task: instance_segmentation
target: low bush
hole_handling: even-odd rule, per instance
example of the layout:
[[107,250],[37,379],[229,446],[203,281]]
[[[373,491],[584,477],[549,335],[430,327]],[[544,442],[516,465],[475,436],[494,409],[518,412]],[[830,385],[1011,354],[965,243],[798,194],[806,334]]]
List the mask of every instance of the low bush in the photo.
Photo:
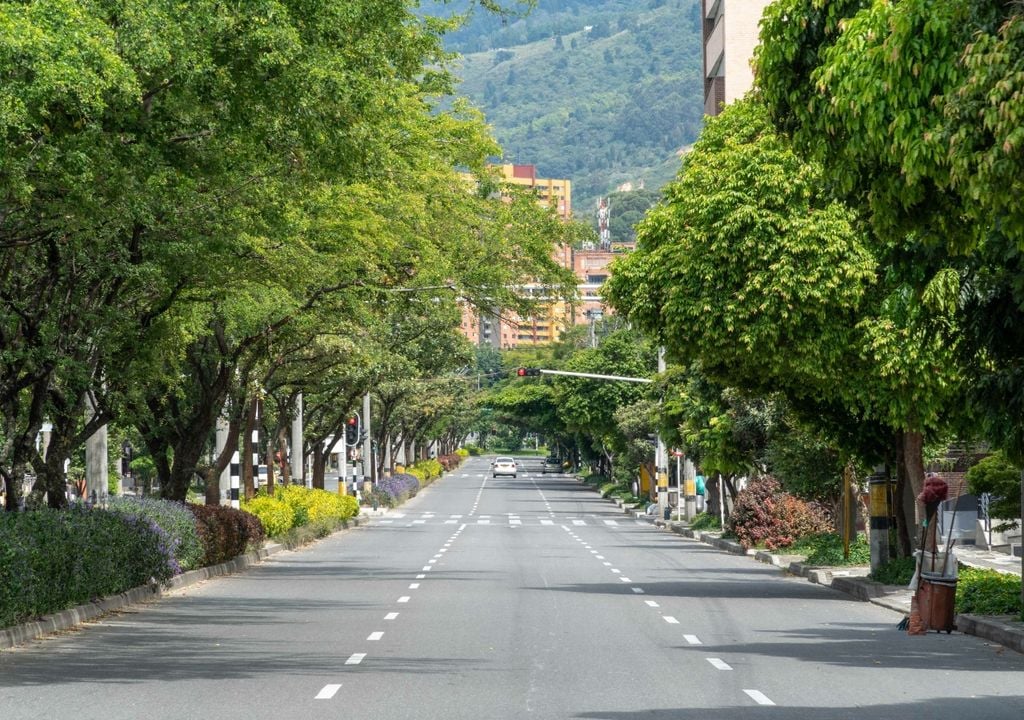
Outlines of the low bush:
[[883,564],[868,576],[871,580],[888,585],[908,585],[912,579],[916,566],[916,560],[912,557],[907,558],[895,558]]
[[458,448],[455,452],[460,458],[464,459],[470,455],[470,451],[466,448]]
[[258,518],[250,513],[227,506],[212,506],[191,504],[187,506],[195,517],[197,530],[204,549],[203,566],[214,565],[228,561],[254,547],[260,546],[265,538],[263,527]]
[[385,497],[384,502],[388,507],[394,507],[401,504],[418,493],[420,486],[418,478],[411,474],[405,473],[399,473],[385,478],[378,483],[376,490]]
[[1015,575],[1006,574],[991,570],[961,566],[956,590],[955,611],[959,613],[969,613],[983,615],[1020,615],[1024,609],[1021,604],[1021,578]]
[[64,511],[45,509],[19,513],[0,513],[0,626],[8,626],[99,598],[119,593],[155,580],[164,581],[180,570],[174,555],[169,536],[151,521],[139,516],[129,516],[98,509],[75,507]]
[[590,486],[599,487],[610,481],[608,477],[602,474],[590,474],[583,477],[582,479],[584,483]]
[[464,446],[464,450],[468,453],[468,455],[476,457],[482,455],[483,449],[478,446],[472,444],[468,444]]
[[444,471],[449,472],[457,468],[462,463],[462,457],[456,454],[441,455],[437,459]]
[[130,496],[116,496],[110,498],[107,506],[108,510],[123,516],[144,518],[156,524],[167,534],[173,547],[174,555],[182,571],[199,567],[203,562],[204,550],[197,531],[194,516],[183,503],[151,497],[147,498],[137,498]]
[[598,487],[598,491],[602,497],[606,498],[619,491],[624,491],[629,492],[629,488],[622,484],[608,481]]
[[295,526],[295,511],[290,504],[279,498],[261,494],[251,500],[242,503],[242,509],[256,516],[259,520],[267,536],[272,537],[278,537],[286,533]]
[[781,490],[779,483],[773,478],[764,476],[753,480],[738,494],[736,504],[727,524],[728,528],[745,547],[763,546],[770,550],[788,547],[804,536],[828,532],[830,528],[823,514],[815,507]]
[[359,510],[358,503],[354,497],[333,493],[320,489],[311,489],[298,485],[277,486],[274,497],[269,496],[262,489],[253,500],[243,503],[243,509],[257,516],[268,536],[281,537],[294,528],[316,525],[323,536],[339,526],[344,521],[357,515]]
[[721,525],[720,518],[716,515],[710,514],[706,512],[701,512],[694,517],[690,524],[690,528],[694,530],[699,530],[720,529]]
[[406,472],[415,476],[421,481],[421,484],[428,484],[441,475],[444,469],[440,462],[436,459],[432,459],[420,460],[413,464],[411,468],[407,468]]
[[788,549],[792,553],[807,555],[807,564],[825,566],[861,565],[870,564],[870,545],[864,535],[858,534],[856,538],[850,545],[849,559],[844,558],[842,537],[832,532],[802,537]]

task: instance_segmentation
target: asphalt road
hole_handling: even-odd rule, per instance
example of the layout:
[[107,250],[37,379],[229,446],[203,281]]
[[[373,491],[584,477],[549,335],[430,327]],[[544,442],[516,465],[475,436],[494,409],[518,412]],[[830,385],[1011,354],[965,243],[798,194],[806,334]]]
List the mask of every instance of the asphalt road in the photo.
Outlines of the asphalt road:
[[0,652],[0,718],[7,720],[182,718],[358,718],[362,719],[637,718],[830,720],[852,718],[1024,718],[1024,656],[966,635],[911,637],[894,629],[901,616],[743,558],[727,555],[627,518],[569,477],[538,474],[540,460],[527,459],[518,478],[491,478],[486,459],[475,458],[387,517],[295,552],[280,553],[249,572],[187,588],[154,603],[22,648]]

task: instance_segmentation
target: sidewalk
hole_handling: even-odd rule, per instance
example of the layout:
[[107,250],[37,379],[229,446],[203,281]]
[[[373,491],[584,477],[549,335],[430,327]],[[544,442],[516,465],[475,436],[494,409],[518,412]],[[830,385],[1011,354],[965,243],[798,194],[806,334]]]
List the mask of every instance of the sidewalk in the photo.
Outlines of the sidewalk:
[[[830,587],[860,600],[875,604],[909,616],[912,591],[904,586],[888,586],[866,578],[871,568],[860,566],[835,568],[810,566],[803,562],[804,556],[776,554],[761,550],[747,549],[735,541],[722,538],[720,532],[698,531],[690,530],[685,522],[665,521],[626,507],[621,502],[612,500],[625,512],[640,520],[647,520],[656,526],[735,555],[746,555],[757,561],[773,565],[790,574],[805,578],[810,582]],[[1024,622],[1013,616],[983,616],[963,614],[955,616],[955,624],[958,631],[994,642],[1024,654]],[[1008,574],[1021,575],[1020,559],[979,547],[955,547],[957,558],[963,565],[996,570]]]

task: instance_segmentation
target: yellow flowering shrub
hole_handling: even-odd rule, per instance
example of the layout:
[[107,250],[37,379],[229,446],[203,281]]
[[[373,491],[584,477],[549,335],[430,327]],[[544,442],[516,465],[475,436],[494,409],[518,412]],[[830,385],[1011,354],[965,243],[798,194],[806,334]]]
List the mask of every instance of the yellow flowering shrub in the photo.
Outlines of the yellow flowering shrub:
[[264,495],[259,495],[250,501],[243,501],[241,505],[242,509],[256,516],[260,521],[267,536],[274,537],[284,534],[295,525],[295,513],[291,505],[276,497],[271,497]]

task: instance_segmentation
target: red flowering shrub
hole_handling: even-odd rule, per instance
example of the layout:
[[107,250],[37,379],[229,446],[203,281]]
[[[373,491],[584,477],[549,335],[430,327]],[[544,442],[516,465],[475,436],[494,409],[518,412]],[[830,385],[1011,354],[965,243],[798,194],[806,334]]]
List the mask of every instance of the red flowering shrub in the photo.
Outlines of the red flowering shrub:
[[449,472],[457,468],[461,463],[463,459],[460,455],[453,454],[442,455],[437,458],[445,471]]
[[189,507],[196,519],[196,526],[204,551],[203,566],[210,566],[225,562],[247,551],[251,545],[261,545],[265,537],[263,528],[258,518],[250,513],[227,506],[211,506],[190,504]]
[[736,504],[727,524],[728,530],[734,534],[744,547],[748,548],[762,545],[771,550],[790,546],[803,536],[827,532],[831,529],[825,516],[818,508],[782,491],[778,481],[770,477],[762,477],[753,480],[738,494]]

